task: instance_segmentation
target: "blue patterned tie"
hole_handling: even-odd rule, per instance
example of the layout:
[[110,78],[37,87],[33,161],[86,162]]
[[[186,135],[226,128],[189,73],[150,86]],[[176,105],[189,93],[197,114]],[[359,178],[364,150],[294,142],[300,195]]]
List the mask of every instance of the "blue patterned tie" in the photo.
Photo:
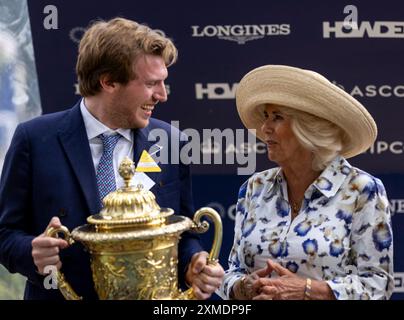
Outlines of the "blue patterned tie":
[[113,163],[113,152],[116,145],[119,140],[122,136],[119,134],[107,136],[108,135],[101,134],[99,136],[102,141],[103,145],[103,153],[99,162],[96,175],[97,181],[100,197],[101,202],[104,197],[111,192],[116,190],[116,186],[114,170]]

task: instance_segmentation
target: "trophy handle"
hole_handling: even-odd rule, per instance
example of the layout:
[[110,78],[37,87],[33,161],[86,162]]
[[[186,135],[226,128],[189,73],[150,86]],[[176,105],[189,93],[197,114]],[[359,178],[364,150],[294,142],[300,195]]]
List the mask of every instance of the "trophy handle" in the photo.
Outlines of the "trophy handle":
[[[60,291],[66,300],[82,300],[82,297],[78,296],[71,286],[65,279],[63,273],[58,270],[56,272],[57,284]],[[55,238],[59,238],[59,233],[62,233],[64,236],[69,245],[71,245],[75,242],[71,235],[71,234],[66,226],[62,226],[58,228],[55,228],[51,227],[46,230],[46,236],[52,237]]]
[[[215,229],[214,230],[214,237],[212,247],[208,258],[207,259],[208,264],[214,264],[218,263],[218,259],[222,243],[223,231],[221,218],[217,211],[211,208],[207,207],[203,207],[196,212],[193,219],[194,225],[191,230],[198,233],[205,233],[209,228],[209,224],[206,220],[201,223],[201,217],[205,216],[209,217],[213,221]],[[192,288],[190,288],[183,293],[188,300],[195,300],[195,295]]]

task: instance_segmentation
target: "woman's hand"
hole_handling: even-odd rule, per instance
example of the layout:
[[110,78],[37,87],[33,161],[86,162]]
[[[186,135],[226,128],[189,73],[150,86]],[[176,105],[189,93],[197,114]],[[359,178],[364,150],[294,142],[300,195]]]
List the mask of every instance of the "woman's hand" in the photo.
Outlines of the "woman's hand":
[[[258,294],[252,298],[255,300],[301,300],[305,299],[306,279],[298,276],[294,273],[283,267],[279,264],[268,259],[266,269],[276,272],[279,276],[279,278],[260,278],[255,281],[252,287],[252,291]],[[334,300],[335,297],[331,289],[328,285],[326,281],[322,281],[312,280],[311,282],[310,299],[317,300]]]
[[237,280],[232,289],[233,293],[233,299],[242,300],[250,300],[254,298],[258,293],[254,288],[254,283],[262,277],[269,277],[272,272],[272,268],[271,270],[268,266],[264,268],[259,269],[252,273],[248,275],[243,276],[240,280]]
[[268,260],[267,263],[268,265],[266,269],[276,272],[280,277],[274,279],[268,278],[262,278],[255,280],[251,289],[259,294],[253,297],[254,300],[304,300],[304,295],[306,283],[306,279],[302,278],[275,262]]

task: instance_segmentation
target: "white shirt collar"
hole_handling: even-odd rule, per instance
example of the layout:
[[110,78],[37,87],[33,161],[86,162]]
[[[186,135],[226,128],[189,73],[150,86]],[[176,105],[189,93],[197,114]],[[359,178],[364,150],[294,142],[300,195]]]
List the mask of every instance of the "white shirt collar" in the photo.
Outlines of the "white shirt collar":
[[[337,155],[323,171],[317,179],[311,184],[307,190],[311,189],[313,186],[319,190],[323,195],[329,198],[335,195],[340,188],[346,177],[353,169],[346,159],[339,155]],[[283,172],[281,168],[277,168],[279,169],[274,170],[272,177],[268,177],[272,183],[270,184],[267,192],[271,192],[272,189],[277,185],[279,185],[284,195],[287,193],[287,187]]]
[[85,126],[87,134],[89,141],[97,137],[101,134],[105,134],[109,135],[112,134],[117,133],[121,134],[124,138],[130,142],[133,142],[133,137],[132,130],[128,129],[121,129],[113,130],[109,128],[97,119],[90,113],[85,105],[83,97],[80,103],[80,108]]

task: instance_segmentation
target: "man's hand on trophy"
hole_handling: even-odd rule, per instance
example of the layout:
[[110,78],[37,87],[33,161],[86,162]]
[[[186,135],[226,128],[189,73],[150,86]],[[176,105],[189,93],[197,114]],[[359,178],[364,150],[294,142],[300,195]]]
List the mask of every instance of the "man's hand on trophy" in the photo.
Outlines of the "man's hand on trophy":
[[192,258],[186,274],[186,279],[187,283],[191,285],[194,291],[196,298],[202,300],[208,299],[220,286],[223,280],[224,275],[224,271],[222,267],[219,263],[211,264],[207,264],[207,262],[209,255],[206,251],[195,253]]
[[68,243],[63,239],[46,236],[46,230],[51,227],[56,228],[61,227],[61,223],[58,217],[53,217],[49,223],[45,231],[40,235],[32,240],[32,256],[35,264],[40,274],[44,274],[44,268],[47,266],[56,266],[58,270],[61,268],[62,264],[59,257],[59,250],[67,247]]

